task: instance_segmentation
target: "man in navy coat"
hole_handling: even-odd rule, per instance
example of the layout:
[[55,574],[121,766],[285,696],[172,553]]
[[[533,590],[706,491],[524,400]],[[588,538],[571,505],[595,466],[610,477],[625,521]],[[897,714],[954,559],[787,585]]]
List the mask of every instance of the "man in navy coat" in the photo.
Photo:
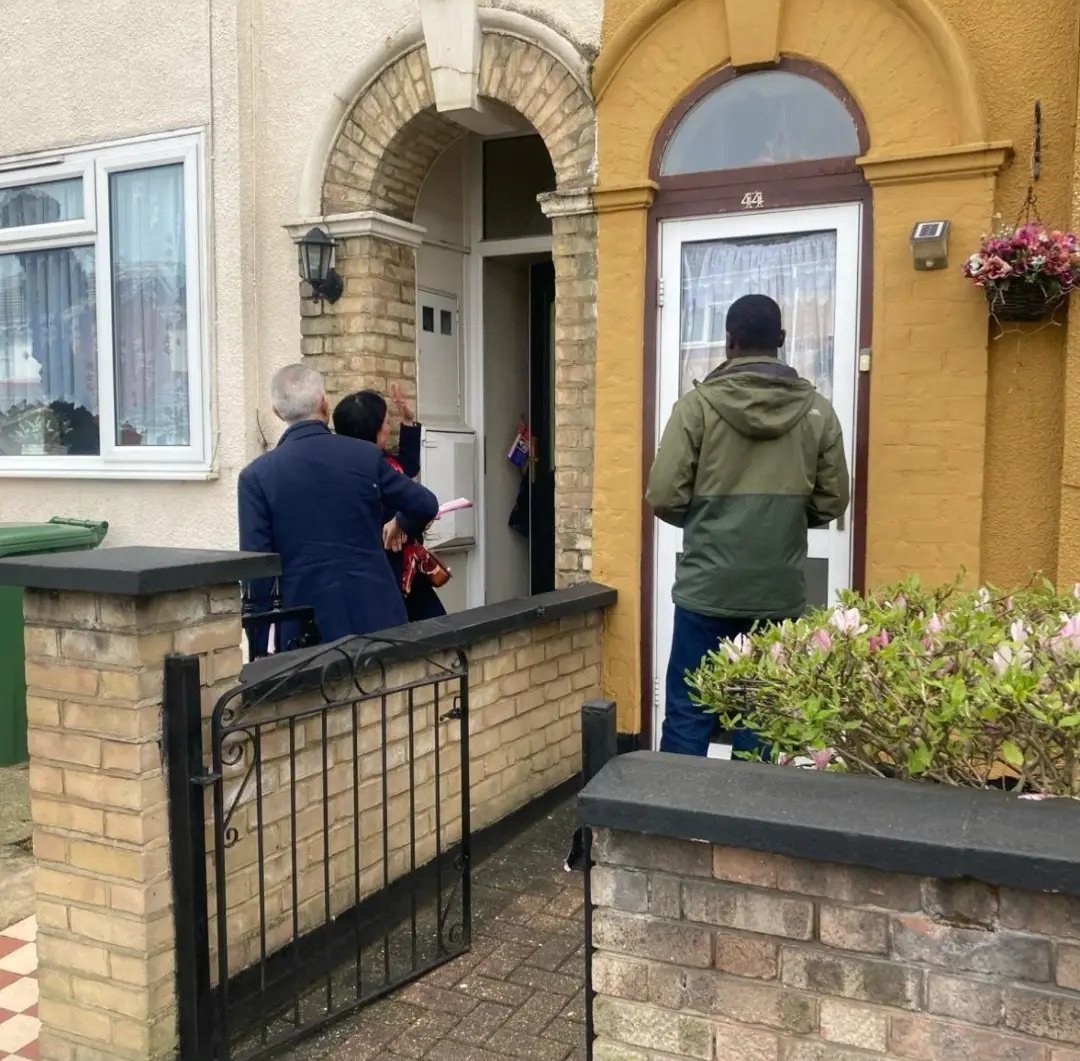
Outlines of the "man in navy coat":
[[[328,425],[330,409],[321,375],[305,365],[293,364],[278,371],[271,382],[273,412],[289,426],[274,449],[257,458],[242,471],[237,485],[241,550],[279,553],[282,561],[281,594],[283,607],[312,606],[322,642],[403,625],[407,620],[403,598],[386,557],[384,541],[391,547],[406,535],[418,536],[437,513],[438,501],[431,492],[390,467],[375,444],[330,433]],[[268,611],[271,583],[263,579],[252,588],[256,611]],[[396,524],[383,525],[384,503],[397,511]],[[264,652],[269,630],[263,629],[255,639],[255,652]]]

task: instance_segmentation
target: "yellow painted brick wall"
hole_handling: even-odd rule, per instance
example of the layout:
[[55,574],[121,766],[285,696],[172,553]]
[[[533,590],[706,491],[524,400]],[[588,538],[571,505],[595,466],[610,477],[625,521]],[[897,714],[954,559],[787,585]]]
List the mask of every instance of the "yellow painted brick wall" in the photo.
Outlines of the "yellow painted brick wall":
[[[1066,2],[997,11],[955,0],[781,0],[776,41],[778,53],[814,61],[843,81],[868,121],[871,156],[904,157],[1012,141],[1018,157],[997,176],[925,175],[915,183],[874,187],[873,365],[869,453],[868,576],[874,582],[915,571],[932,580],[952,578],[966,567],[969,576],[1009,584],[1024,581],[1035,568],[1060,577],[1058,527],[1080,525],[1076,515],[1061,512],[1065,328],[1000,329],[989,321],[981,295],[959,275],[959,266],[998,212],[1012,221],[1025,195],[1033,99],[1043,101],[1044,164],[1038,199],[1045,222],[1068,224],[1077,108],[1077,6]],[[637,729],[640,703],[641,616],[636,590],[644,563],[635,510],[640,501],[642,451],[631,435],[654,411],[642,407],[643,276],[649,230],[643,206],[637,211],[599,214],[599,239],[596,486],[594,493],[595,575],[625,591],[610,619],[604,662],[605,692],[620,704],[620,727]],[[642,188],[649,180],[649,158],[657,130],[674,105],[705,76],[729,62],[729,27],[768,26],[744,17],[753,0],[607,0],[595,84],[598,120],[598,205],[605,189]],[[953,223],[949,271],[917,275],[911,268],[907,240],[914,221],[947,216]],[[1009,90],[1002,83],[1002,56],[1023,57],[1024,91]],[[1066,469],[1065,483],[1080,480]]]

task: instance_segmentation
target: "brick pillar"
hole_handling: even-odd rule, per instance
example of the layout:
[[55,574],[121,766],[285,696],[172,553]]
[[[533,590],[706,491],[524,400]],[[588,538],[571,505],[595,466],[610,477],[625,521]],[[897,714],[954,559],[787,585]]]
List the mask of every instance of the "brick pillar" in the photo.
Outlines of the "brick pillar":
[[177,1043],[172,886],[169,858],[169,822],[162,754],[162,676],[164,655],[177,651],[201,656],[205,709],[237,676],[241,665],[240,579],[276,573],[277,557],[162,549],[115,549],[0,562],[0,583],[26,586],[25,601],[30,768],[37,896],[42,1061],[93,1061],[117,1058],[145,1061],[174,1055]]
[[556,276],[555,317],[555,354],[556,574],[559,587],[589,579],[592,568],[592,513],[595,394],[596,321],[597,278],[596,215],[588,190],[569,190],[541,195],[541,207],[553,223],[553,257]]
[[[416,403],[416,251],[425,229],[372,211],[328,217],[324,225],[339,242],[334,266],[345,282],[345,291],[336,303],[301,301],[301,348],[304,359],[324,374],[331,403],[353,391],[368,387],[386,395],[392,382]],[[295,226],[294,237],[301,237],[303,226]]]

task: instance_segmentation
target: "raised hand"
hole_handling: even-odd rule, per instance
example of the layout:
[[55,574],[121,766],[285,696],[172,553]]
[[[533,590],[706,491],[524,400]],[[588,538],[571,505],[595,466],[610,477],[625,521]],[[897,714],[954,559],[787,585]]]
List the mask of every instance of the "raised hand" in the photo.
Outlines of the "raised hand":
[[414,416],[413,411],[405,397],[396,383],[392,383],[389,388],[390,397],[396,409],[401,420],[404,425],[412,425],[414,422]]

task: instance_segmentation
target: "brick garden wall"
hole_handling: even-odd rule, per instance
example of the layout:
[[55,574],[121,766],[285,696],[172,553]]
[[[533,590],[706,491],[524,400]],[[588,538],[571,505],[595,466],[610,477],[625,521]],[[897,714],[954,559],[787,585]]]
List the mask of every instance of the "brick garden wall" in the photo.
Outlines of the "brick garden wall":
[[31,806],[34,825],[42,1057],[54,1061],[100,1058],[147,1058],[169,1053],[175,1045],[174,935],[166,794],[161,745],[162,661],[167,652],[180,652],[200,656],[204,714],[237,677],[241,666],[239,589],[231,586],[141,599],[84,593],[25,593]]
[[[325,883],[329,872],[329,917],[335,917],[410,870],[413,842],[417,867],[436,855],[436,827],[443,851],[461,839],[460,722],[435,720],[453,706],[454,682],[440,682],[437,710],[431,686],[414,690],[411,700],[403,691],[387,696],[384,750],[381,701],[365,700],[354,709],[355,686],[330,687],[327,692],[336,706],[326,712],[325,742],[321,693],[309,693],[258,709],[272,720],[259,728],[259,774],[252,772],[254,740],[238,735],[225,741],[237,750],[225,772],[225,804],[238,807],[231,821],[238,834],[225,850],[230,971],[234,973],[255,963],[260,957],[260,910],[265,910],[268,953],[272,954],[293,939],[293,904],[301,934],[328,921]],[[496,822],[580,772],[580,709],[584,701],[598,694],[602,613],[598,611],[507,633],[469,647],[469,746],[471,823],[474,830]],[[435,677],[451,657],[443,653],[433,659],[389,665],[385,679],[386,688]],[[207,817],[211,918],[215,910],[212,816]],[[359,822],[355,812],[354,769],[359,771]],[[384,815],[388,824],[385,878],[382,836]],[[293,847],[299,852],[294,890]],[[373,675],[364,675],[360,683],[371,689]],[[383,762],[388,766],[384,798]]]
[[593,914],[596,1061],[659,1061],[680,1058],[726,1061],[864,1061],[882,1058],[936,1061],[1080,1061],[1080,898],[995,888],[973,881],[949,882],[618,831],[597,830],[594,847]]

